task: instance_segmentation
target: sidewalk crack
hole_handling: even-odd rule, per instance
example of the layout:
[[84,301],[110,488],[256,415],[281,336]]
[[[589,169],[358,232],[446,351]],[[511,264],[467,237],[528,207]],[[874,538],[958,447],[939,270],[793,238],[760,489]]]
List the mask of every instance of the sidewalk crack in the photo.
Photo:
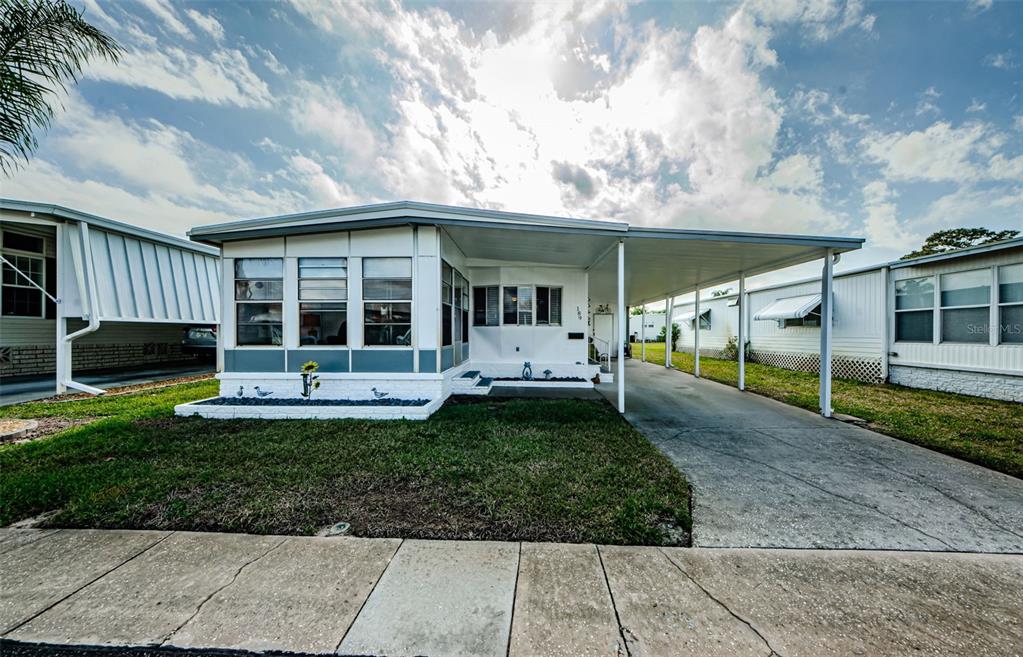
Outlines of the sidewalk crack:
[[734,618],[748,627],[764,644],[769,651],[768,657],[783,657],[781,653],[776,650],[762,632],[755,627],[752,622],[748,620],[734,611],[725,603],[714,595],[676,562],[662,549],[658,548],[667,561],[674,566],[677,570],[697,587],[711,600],[722,608]]
[[399,551],[406,540],[401,538],[390,556],[370,590],[368,594],[353,617],[351,622],[345,629],[335,647],[333,653],[338,655],[341,645],[353,626],[358,620],[363,610]]
[[289,540],[285,537],[257,556],[240,565],[230,580],[207,595],[198,605],[190,616],[173,630],[165,635],[158,644],[163,647],[172,637],[197,616],[206,603],[210,601],[213,597],[234,583],[245,569],[252,564],[260,560]]
[[599,545],[594,545],[605,583],[610,599],[621,641],[620,647],[617,651],[619,657],[631,657],[630,640],[635,642],[635,636],[629,629],[623,626],[617,607],[603,560],[603,557]]
[[512,595],[512,601],[509,622],[509,632],[507,641],[505,654],[510,656],[512,637],[514,630],[515,607],[517,599],[518,585],[521,563],[522,542],[517,542],[517,556],[516,571]]

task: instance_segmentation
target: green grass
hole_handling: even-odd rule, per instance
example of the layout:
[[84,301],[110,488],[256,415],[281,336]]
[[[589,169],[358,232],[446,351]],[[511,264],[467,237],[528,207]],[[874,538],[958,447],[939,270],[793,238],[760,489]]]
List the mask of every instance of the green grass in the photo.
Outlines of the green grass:
[[510,400],[446,405],[428,421],[221,421],[173,417],[173,404],[216,394],[216,382],[206,381],[130,395],[61,403],[35,403],[0,409],[0,415],[19,417],[96,417],[103,419],[29,443],[0,447],[0,525],[58,509],[47,525],[68,527],[147,528],[289,534],[309,534],[338,521],[349,521],[360,536],[559,541],[622,544],[662,544],[670,541],[666,526],[690,529],[687,482],[668,460],[605,403],[585,400]]
[[[877,431],[1018,477],[1023,478],[1023,404],[882,384],[870,384],[841,379],[833,379],[832,406],[835,411],[864,419]],[[746,363],[746,389],[814,412],[819,409],[817,375],[752,363]],[[733,386],[737,384],[737,362],[701,357],[701,376]],[[693,373],[693,354],[672,352],[672,364],[681,371]],[[664,344],[647,343],[646,361],[664,364]],[[633,354],[639,359],[642,345],[633,345]]]

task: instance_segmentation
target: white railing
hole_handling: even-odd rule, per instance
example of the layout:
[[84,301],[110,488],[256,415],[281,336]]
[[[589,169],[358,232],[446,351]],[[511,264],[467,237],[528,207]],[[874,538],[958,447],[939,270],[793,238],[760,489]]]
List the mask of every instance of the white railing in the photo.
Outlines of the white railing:
[[[606,371],[611,372],[611,359],[610,342],[593,336],[593,346],[597,356],[596,359],[599,365],[603,359],[606,363]],[[603,353],[600,348],[600,343],[604,346]]]

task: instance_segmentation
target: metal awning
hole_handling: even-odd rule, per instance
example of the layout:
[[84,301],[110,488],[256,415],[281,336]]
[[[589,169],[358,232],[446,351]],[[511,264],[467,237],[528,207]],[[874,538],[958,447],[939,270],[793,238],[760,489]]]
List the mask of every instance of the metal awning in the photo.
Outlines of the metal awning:
[[[689,323],[693,322],[696,316],[695,310],[692,310],[685,313],[677,319],[683,322]],[[711,311],[710,309],[706,309],[700,312],[701,318],[709,318]]]
[[754,315],[754,320],[773,320],[800,319],[819,309],[822,299],[821,294],[812,294],[778,299],[773,302]]

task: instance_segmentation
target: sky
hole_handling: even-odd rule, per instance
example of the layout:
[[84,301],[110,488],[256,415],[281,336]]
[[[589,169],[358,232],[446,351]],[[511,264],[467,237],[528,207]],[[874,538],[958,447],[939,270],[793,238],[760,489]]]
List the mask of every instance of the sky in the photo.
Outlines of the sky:
[[[212,222],[403,199],[660,226],[865,237],[865,248],[842,259],[837,271],[883,262],[913,250],[932,231],[956,226],[1023,229],[1023,2],[836,2],[831,0],[659,3],[357,3],[319,1],[182,3],[157,0],[112,3],[75,0],[90,21],[117,39],[127,50],[119,63],[93,62],[61,105],[32,162],[2,184],[2,196],[58,204],[176,234]],[[765,279],[811,273],[819,264]]]

